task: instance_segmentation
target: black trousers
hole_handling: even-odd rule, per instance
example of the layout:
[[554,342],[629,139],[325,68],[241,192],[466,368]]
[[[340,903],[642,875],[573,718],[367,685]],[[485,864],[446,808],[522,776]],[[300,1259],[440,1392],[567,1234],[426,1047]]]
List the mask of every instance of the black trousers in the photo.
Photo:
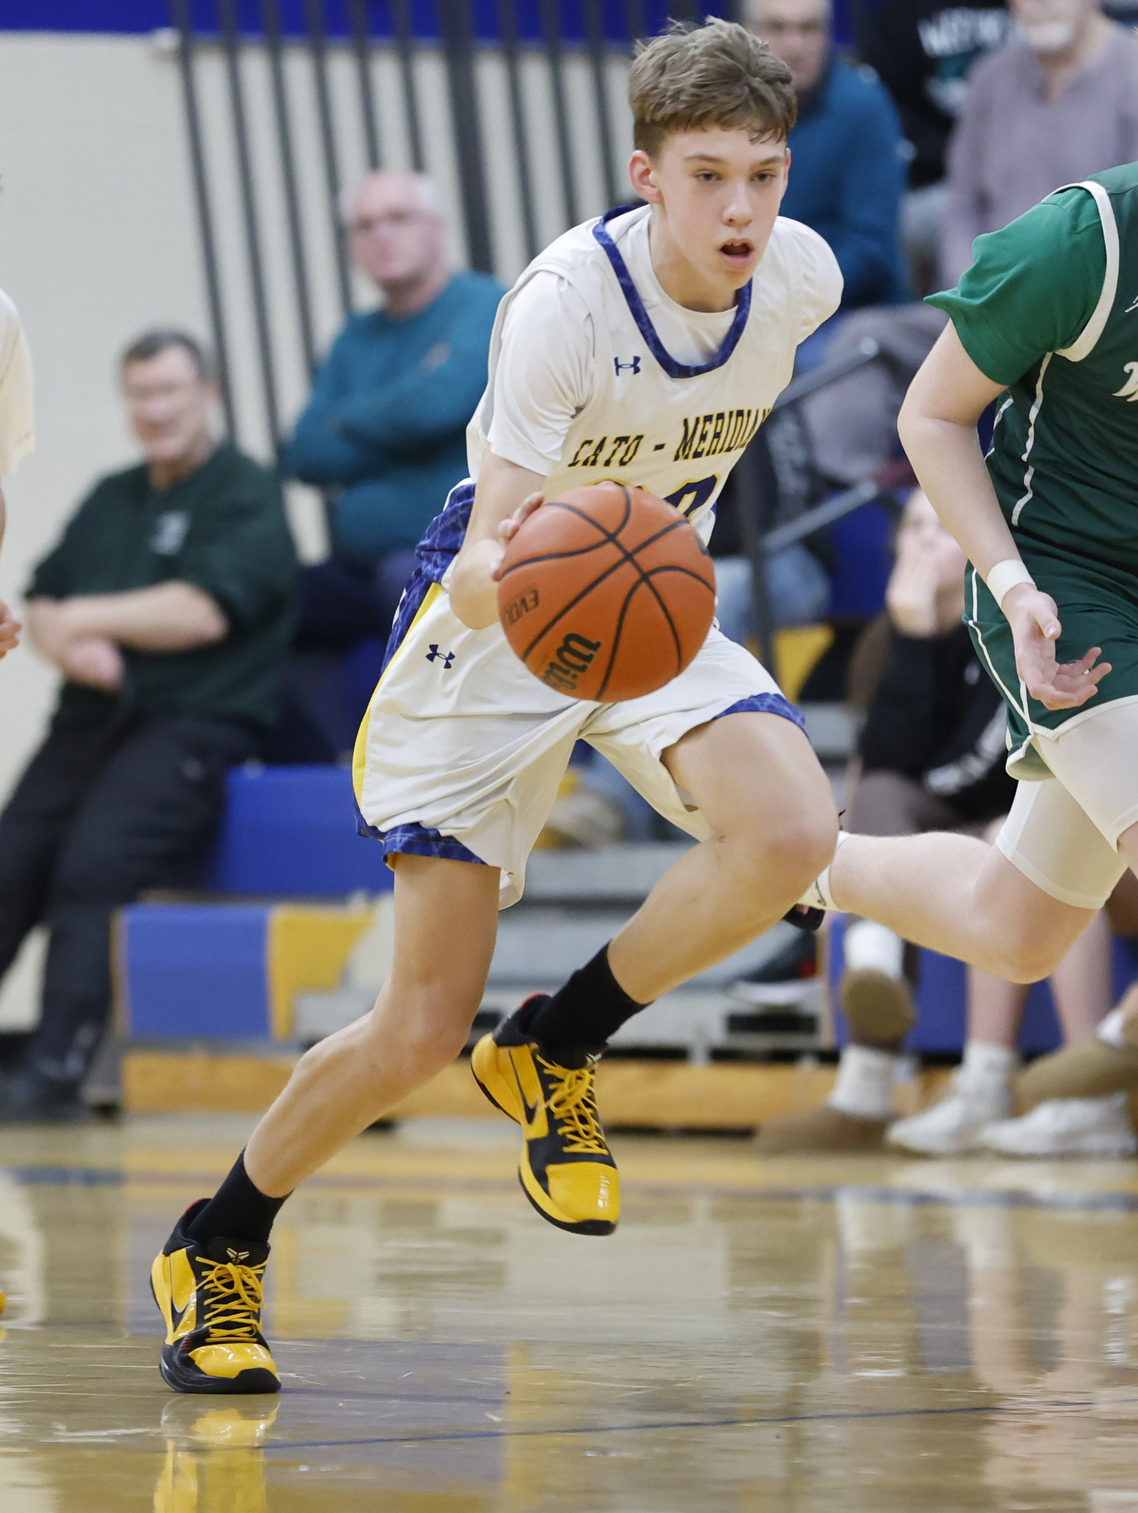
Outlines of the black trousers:
[[32,759],[0,819],[0,976],[8,969],[27,933],[39,923],[50,931],[40,1024],[28,1046],[27,1065],[47,1077],[77,1084],[84,1075],[108,1016],[111,995],[110,928],[112,913],[150,888],[190,886],[198,879],[223,812],[226,769],[252,756],[256,741],[252,732],[230,723],[186,717],[148,717],[133,714],[104,727],[55,726]]

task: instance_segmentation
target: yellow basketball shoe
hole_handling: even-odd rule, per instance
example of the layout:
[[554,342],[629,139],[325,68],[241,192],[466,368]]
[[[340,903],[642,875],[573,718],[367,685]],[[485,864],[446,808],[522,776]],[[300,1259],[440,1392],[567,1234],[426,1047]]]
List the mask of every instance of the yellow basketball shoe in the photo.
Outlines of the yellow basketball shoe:
[[600,1124],[595,1101],[595,1055],[585,1050],[572,1052],[569,1065],[556,1063],[526,1029],[527,1013],[546,1000],[542,994],[531,999],[476,1045],[472,1056],[472,1073],[488,1099],[524,1128],[525,1142],[518,1175],[527,1198],[549,1223],[573,1233],[597,1235],[612,1234],[619,1216],[619,1176]]
[[167,1385],[182,1393],[215,1394],[276,1393],[281,1386],[270,1351],[260,1329],[263,1279],[269,1246],[219,1237],[201,1245],[186,1233],[187,1227],[208,1200],[202,1200],[187,1209],[163,1251],[156,1258],[151,1271],[151,1289],[168,1328],[159,1366]]

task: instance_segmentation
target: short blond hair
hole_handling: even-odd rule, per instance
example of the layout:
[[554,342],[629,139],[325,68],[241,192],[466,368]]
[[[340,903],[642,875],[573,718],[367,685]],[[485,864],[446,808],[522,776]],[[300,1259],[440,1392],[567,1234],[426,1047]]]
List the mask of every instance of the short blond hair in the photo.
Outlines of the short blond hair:
[[757,139],[769,134],[785,141],[796,120],[797,106],[790,70],[770,50],[769,46],[741,25],[715,18],[697,27],[674,22],[662,36],[637,44],[629,79],[629,98],[634,120],[634,145],[654,157],[668,134],[679,131],[711,128],[746,129]]

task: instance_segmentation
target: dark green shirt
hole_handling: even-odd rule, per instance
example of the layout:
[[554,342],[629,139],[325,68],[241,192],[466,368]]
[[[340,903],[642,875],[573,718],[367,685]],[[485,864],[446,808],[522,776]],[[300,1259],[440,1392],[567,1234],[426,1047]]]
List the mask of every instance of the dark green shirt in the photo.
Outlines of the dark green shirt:
[[175,580],[196,585],[216,601],[229,623],[229,634],[218,643],[182,652],[154,654],[123,648],[126,674],[119,698],[77,684],[64,684],[57,712],[59,719],[101,722],[125,707],[146,715],[188,715],[268,726],[276,719],[280,678],[291,640],[298,566],[276,476],[224,443],[194,475],[162,491],[152,488],[144,465],[102,479],[79,508],[55,549],[38,565],[27,595],[61,599],[76,595],[109,594],[152,587]]
[[1134,573],[1138,563],[1138,164],[1128,164],[1092,176],[1087,187],[1068,187],[1054,193],[1003,230],[976,239],[973,264],[955,289],[930,299],[949,314],[967,354],[987,377],[1008,387],[999,404],[988,466],[999,501],[1021,548],[1060,558],[1077,558]]

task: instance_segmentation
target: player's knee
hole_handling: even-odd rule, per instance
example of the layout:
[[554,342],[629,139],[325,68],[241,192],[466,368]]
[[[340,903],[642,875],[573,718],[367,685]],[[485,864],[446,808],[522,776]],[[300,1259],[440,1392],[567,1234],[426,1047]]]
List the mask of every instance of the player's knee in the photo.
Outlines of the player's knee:
[[833,855],[836,837],[836,821],[832,818],[792,812],[773,821],[767,816],[749,823],[745,822],[724,839],[738,885],[742,889],[770,894],[772,887],[786,892],[790,899],[796,898],[825,867]]
[[1017,984],[1028,984],[1043,980],[1052,974],[1063,959],[1069,942],[1046,934],[1035,927],[1026,925],[1004,929],[999,946],[1000,962],[994,969],[997,975]]
[[768,882],[776,878],[797,894],[812,882],[831,860],[836,842],[836,820],[831,816],[792,812],[780,817],[773,825],[769,820],[762,826],[761,847],[762,866]]
[[451,1062],[464,1050],[469,1034],[469,1026],[478,1008],[477,1001],[464,1006],[453,998],[423,994],[407,996],[396,1015],[381,1014],[378,1005],[373,1017],[369,1039],[372,1055],[389,1064],[395,1058],[409,1071],[419,1076],[430,1076]]

